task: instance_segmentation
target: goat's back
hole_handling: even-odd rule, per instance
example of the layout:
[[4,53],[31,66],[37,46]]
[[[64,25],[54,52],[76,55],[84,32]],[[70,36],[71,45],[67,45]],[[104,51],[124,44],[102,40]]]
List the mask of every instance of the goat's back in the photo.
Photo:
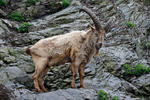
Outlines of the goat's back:
[[38,54],[40,56],[55,56],[59,54],[59,55],[64,54],[67,49],[73,47],[79,48],[81,44],[80,45],[80,41],[83,40],[81,39],[85,37],[86,33],[85,31],[74,31],[63,35],[59,35],[43,39],[40,40],[34,45],[30,48],[32,54],[33,51],[34,54]]

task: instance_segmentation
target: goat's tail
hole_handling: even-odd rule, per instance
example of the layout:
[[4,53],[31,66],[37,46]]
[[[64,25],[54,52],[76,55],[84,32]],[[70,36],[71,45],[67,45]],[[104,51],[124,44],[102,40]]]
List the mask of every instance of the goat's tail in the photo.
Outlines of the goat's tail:
[[26,48],[26,54],[31,55],[31,52],[29,48]]

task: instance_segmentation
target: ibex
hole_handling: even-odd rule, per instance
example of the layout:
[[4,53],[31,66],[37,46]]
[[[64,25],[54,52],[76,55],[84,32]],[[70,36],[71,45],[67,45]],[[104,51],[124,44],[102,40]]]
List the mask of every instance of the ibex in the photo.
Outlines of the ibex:
[[94,56],[97,54],[98,54],[99,49],[101,46],[106,33],[105,28],[104,28],[101,26],[99,21],[95,14],[89,9],[86,7],[82,7],[81,6],[80,11],[83,11],[87,13],[93,21],[95,27],[91,27],[86,31],[74,31],[63,35],[59,35],[43,39],[42,39],[35,44],[31,47],[26,49],[26,53],[29,55],[31,55],[33,60],[35,64],[35,71],[32,77],[34,80],[34,84],[37,91],[42,92],[47,92],[46,88],[44,86],[44,82],[43,78],[51,67],[54,66],[58,66],[62,64],[69,63],[70,61],[71,65],[72,76],[71,87],[74,88],[75,88],[75,81],[77,72],[79,71],[80,79],[80,86],[83,88],[85,88],[84,82],[84,70],[86,65],[92,58]]

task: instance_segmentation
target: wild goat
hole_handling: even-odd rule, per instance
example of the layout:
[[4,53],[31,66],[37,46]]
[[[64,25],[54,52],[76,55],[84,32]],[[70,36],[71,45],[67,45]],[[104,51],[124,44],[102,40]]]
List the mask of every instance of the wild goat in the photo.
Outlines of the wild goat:
[[71,85],[72,88],[75,88],[75,81],[76,75],[79,69],[80,79],[80,86],[83,88],[85,88],[85,86],[83,82],[84,80],[84,70],[86,65],[92,58],[94,56],[97,54],[98,54],[99,49],[101,46],[106,33],[105,28],[104,28],[101,26],[99,21],[95,14],[89,9],[85,7],[81,7],[80,10],[86,12],[94,22],[95,28],[93,27],[86,31],[74,31],[63,35],[59,35],[43,39],[42,39],[30,48],[27,48],[26,51],[27,54],[32,56],[32,58],[35,64],[35,71],[32,77],[34,80],[34,84],[37,91],[40,91],[47,92],[46,88],[44,86],[44,82],[43,78],[46,74],[50,68],[52,66],[56,66],[69,62],[71,63],[72,78]]

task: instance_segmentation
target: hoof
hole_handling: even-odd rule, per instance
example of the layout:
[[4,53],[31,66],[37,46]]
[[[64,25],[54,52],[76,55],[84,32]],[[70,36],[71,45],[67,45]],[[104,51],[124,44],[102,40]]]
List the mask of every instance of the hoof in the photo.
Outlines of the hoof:
[[37,92],[44,92],[40,89],[36,89]]
[[71,88],[76,88],[75,83],[76,82],[71,82]]
[[46,89],[42,90],[45,92],[48,92],[48,90]]
[[86,88],[83,84],[81,87],[82,88]]

